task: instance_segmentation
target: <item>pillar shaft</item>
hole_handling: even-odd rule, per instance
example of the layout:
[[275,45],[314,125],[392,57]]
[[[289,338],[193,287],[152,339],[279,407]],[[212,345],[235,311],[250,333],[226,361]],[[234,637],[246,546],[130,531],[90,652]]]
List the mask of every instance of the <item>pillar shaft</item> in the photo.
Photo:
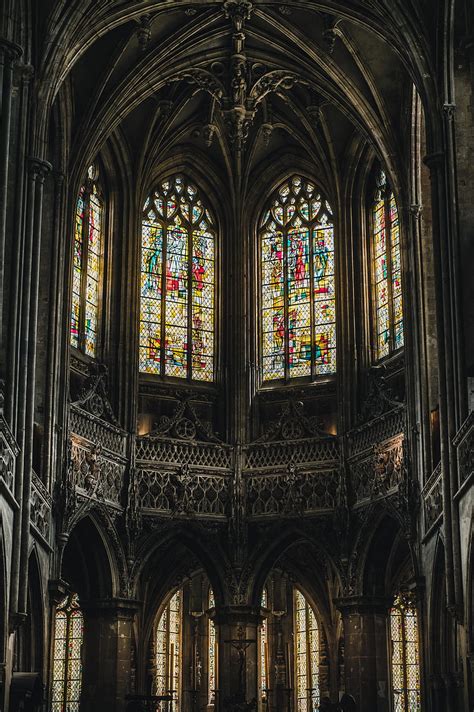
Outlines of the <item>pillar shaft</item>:
[[258,628],[262,620],[259,609],[248,606],[231,606],[216,609],[214,617],[217,632],[218,648],[218,683],[217,706],[216,712],[232,712],[243,708],[238,705],[249,704],[257,701],[258,689]]
[[137,609],[137,602],[121,599],[82,603],[84,616],[84,645],[83,678],[81,697],[81,712],[122,712],[126,706],[125,697],[130,691],[130,674],[132,662],[133,619]]
[[359,709],[369,712],[391,712],[388,648],[388,614],[390,603],[387,599],[376,599],[363,596],[340,599],[336,602],[343,615],[344,635],[344,651],[345,691],[354,697]]

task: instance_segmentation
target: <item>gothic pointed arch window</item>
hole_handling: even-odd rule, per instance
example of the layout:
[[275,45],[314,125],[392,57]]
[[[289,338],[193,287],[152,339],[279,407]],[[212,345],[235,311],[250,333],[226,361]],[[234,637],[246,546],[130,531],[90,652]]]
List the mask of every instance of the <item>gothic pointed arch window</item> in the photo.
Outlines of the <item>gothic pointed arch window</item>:
[[320,699],[319,678],[319,629],[317,620],[313,609],[301,590],[294,588],[294,610],[295,670],[295,699],[297,712],[312,712],[318,708]]
[[198,188],[184,177],[178,175],[161,182],[145,201],[142,220],[140,333],[139,366],[141,372],[163,376],[211,383],[215,377],[215,322],[216,222]]
[[70,329],[70,344],[89,356],[96,357],[97,351],[102,281],[102,274],[104,231],[104,201],[98,179],[98,167],[94,164],[88,168],[86,180],[80,189],[75,208],[75,219],[73,253],[72,297]]
[[[259,636],[260,658],[260,697],[263,705],[267,702],[268,694],[268,690],[270,685],[269,674],[268,626],[267,620],[265,617],[260,626]],[[269,604],[267,587],[264,587],[261,599],[261,607],[267,609]]]
[[77,595],[73,593],[65,598],[56,609],[54,635],[51,705],[51,712],[79,712],[80,699],[82,680],[82,651],[84,622]]
[[269,200],[259,224],[261,326],[261,361],[263,382],[284,381],[301,377],[311,378],[336,372],[336,322],[333,211],[321,190],[312,182],[296,174],[278,188]]
[[372,207],[371,226],[372,284],[374,323],[374,352],[376,359],[385,357],[402,347],[404,343],[403,307],[402,288],[401,259],[399,214],[395,197],[388,183],[384,171],[379,170],[376,177],[376,188]]
[[391,652],[391,675],[393,706],[394,712],[417,712],[421,709],[420,692],[420,669],[418,620],[415,596],[406,592],[400,592],[396,597],[390,612]]
[[180,687],[181,675],[181,640],[182,618],[182,590],[178,590],[169,599],[159,619],[156,629],[156,663],[155,692],[157,696],[173,695],[173,709],[179,709],[181,691]]
[[[215,705],[215,701],[217,686],[217,645],[215,624],[210,616],[208,618],[208,702],[209,706]],[[210,587],[208,595],[208,608],[211,609],[215,607],[215,602],[213,590]]]

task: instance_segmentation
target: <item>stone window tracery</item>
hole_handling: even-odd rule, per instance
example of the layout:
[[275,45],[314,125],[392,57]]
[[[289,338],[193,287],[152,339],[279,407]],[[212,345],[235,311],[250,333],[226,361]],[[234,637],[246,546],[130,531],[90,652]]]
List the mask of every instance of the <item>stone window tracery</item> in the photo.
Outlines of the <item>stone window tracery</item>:
[[327,200],[315,184],[296,174],[276,190],[268,203],[259,224],[261,327],[261,361],[263,381],[285,381],[300,377],[314,378],[321,375],[333,374],[336,370],[336,331],[333,212]]
[[[268,694],[268,690],[270,685],[269,676],[268,624],[267,620],[265,617],[261,624],[259,633],[260,655],[260,697],[263,704],[267,702]],[[268,608],[268,592],[267,587],[264,587],[261,599],[261,607],[265,609]]]
[[294,631],[295,649],[294,653],[295,659],[295,688],[296,712],[313,712],[318,709],[320,699],[319,680],[319,628],[314,611],[304,595],[295,587],[294,592]]
[[80,608],[77,594],[71,593],[57,607],[55,617],[51,705],[51,712],[79,712],[82,678],[82,651],[84,626],[82,613]]
[[98,181],[98,168],[92,164],[88,170],[86,181],[81,186],[76,204],[73,250],[72,296],[70,330],[70,344],[92,358],[96,356],[99,327],[99,315],[102,274],[102,261],[105,211],[103,199]]
[[394,194],[389,186],[384,171],[379,171],[376,180],[377,185],[372,210],[371,232],[372,236],[372,286],[374,309],[374,351],[377,359],[387,356],[403,346],[404,340],[403,309],[399,217],[397,205]]
[[163,376],[211,383],[215,377],[215,316],[216,228],[214,219],[195,185],[181,175],[163,181],[146,199],[143,210],[142,227],[139,368],[141,372]]
[[390,612],[391,652],[391,674],[393,705],[394,712],[417,712],[421,709],[420,694],[420,671],[418,621],[416,602],[413,596],[404,592],[398,594]]
[[[171,597],[161,615],[156,628],[156,660],[155,693],[159,696],[173,695],[173,709],[179,710],[181,691],[180,687],[181,667],[181,638],[182,616],[182,590],[178,590]],[[163,709],[172,709],[170,706]]]
[[[209,615],[208,622],[208,705],[215,705],[215,695],[217,688],[217,678],[216,674],[217,670],[217,645],[215,624]],[[214,608],[215,604],[214,593],[210,587],[208,598],[208,605],[209,609]]]

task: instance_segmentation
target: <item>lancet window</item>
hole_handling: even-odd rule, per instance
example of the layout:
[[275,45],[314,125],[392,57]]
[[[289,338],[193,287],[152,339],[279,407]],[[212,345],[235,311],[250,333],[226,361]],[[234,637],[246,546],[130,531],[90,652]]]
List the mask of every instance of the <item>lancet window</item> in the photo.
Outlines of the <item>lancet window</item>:
[[380,171],[376,179],[377,184],[372,211],[372,275],[373,285],[375,352],[376,358],[383,358],[403,346],[404,340],[402,285],[400,243],[400,230],[398,210],[394,195],[387,182],[384,172]]
[[418,621],[416,603],[413,597],[407,593],[400,593],[395,599],[390,615],[391,643],[391,667],[393,706],[394,712],[417,712],[421,709],[420,696],[420,671]]
[[296,708],[297,712],[312,712],[318,708],[320,699],[319,680],[319,629],[315,614],[311,606],[305,597],[299,590],[294,589],[294,610],[295,652],[295,684]]
[[75,211],[75,219],[73,253],[72,297],[70,329],[70,344],[91,357],[96,357],[99,326],[99,320],[104,224],[104,203],[98,181],[98,168],[93,164],[88,170],[87,179],[80,189]]
[[215,316],[216,228],[215,221],[197,187],[182,176],[176,176],[162,182],[145,201],[142,220],[141,287],[139,365],[140,371],[161,376],[208,382],[213,381],[215,376]]
[[336,369],[336,322],[333,213],[329,203],[316,185],[300,176],[293,176],[280,187],[270,199],[259,225],[261,304],[261,356],[263,381],[285,381],[300,377],[314,378],[321,375],[332,374]]
[[[268,627],[267,620],[265,617],[261,623],[259,641],[260,645],[260,688],[262,704],[267,701],[269,685],[270,685],[269,676],[269,661],[268,638]],[[268,591],[266,587],[263,590],[261,600],[261,607],[265,609],[268,608]]]
[[[215,695],[217,687],[217,651],[216,630],[213,620],[209,616],[208,625],[208,695],[209,705],[215,705]],[[212,589],[209,589],[208,604],[209,609],[214,608],[215,604],[214,595]]]
[[77,594],[73,593],[67,596],[56,609],[54,637],[52,681],[51,712],[79,712],[82,677],[82,655],[83,633],[84,626],[82,613],[80,608]]
[[173,706],[169,705],[167,709],[179,710],[180,689],[181,633],[182,609],[182,591],[178,590],[169,600],[159,619],[156,629],[156,669],[155,686],[156,696],[173,696]]

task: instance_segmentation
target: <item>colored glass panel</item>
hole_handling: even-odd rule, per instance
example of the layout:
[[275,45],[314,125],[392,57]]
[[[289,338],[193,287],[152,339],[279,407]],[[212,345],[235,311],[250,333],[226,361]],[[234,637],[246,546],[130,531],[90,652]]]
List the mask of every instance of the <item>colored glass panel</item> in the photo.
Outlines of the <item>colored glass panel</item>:
[[79,708],[82,678],[82,653],[83,631],[83,618],[76,594],[71,594],[57,608],[55,619],[55,629],[53,651],[51,703],[51,712],[79,712]]
[[172,180],[166,181],[145,201],[142,228],[141,302],[140,321],[140,346],[139,367],[142,372],[209,382],[214,379],[215,309],[215,235],[212,217],[198,196],[198,190],[179,175]]
[[331,208],[316,190],[315,186],[298,176],[294,176],[277,191],[270,201],[270,207],[264,212],[260,225],[261,298],[261,346],[263,381],[334,373],[336,368],[334,241]]
[[[216,673],[216,656],[217,652],[216,641],[216,632],[214,623],[209,616],[208,627],[208,695],[209,705],[215,705],[215,693],[217,688]],[[209,610],[215,606],[214,594],[211,588],[209,592],[208,604]]]
[[391,651],[391,676],[394,712],[417,712],[421,709],[420,688],[420,671],[417,614],[415,602],[409,594],[400,594],[395,600],[390,615]]
[[294,595],[295,657],[295,682],[296,708],[297,712],[312,712],[318,708],[320,699],[319,680],[319,630],[315,614],[305,597],[299,590],[295,588]]
[[[160,617],[156,630],[156,640],[155,644],[156,660],[155,691],[157,695],[167,695],[172,693],[175,701],[172,706],[179,709],[180,683],[181,615],[182,592],[178,590],[170,599]],[[164,709],[171,709],[170,706]]]
[[[260,627],[260,688],[262,700],[266,700],[269,686],[268,673],[268,667],[269,663],[268,656],[268,627],[267,620],[265,617]],[[266,586],[263,590],[261,600],[261,608],[268,608],[268,594]]]
[[402,346],[404,342],[401,263],[399,217],[395,198],[393,193],[388,194],[384,174],[381,174],[378,182],[379,188],[379,195],[373,207],[372,216],[373,287],[374,293],[375,325],[375,347],[377,358],[382,358]]
[[[70,344],[92,357],[96,356],[100,294],[101,262],[103,226],[103,203],[95,183],[90,180],[86,185],[82,186],[76,203],[73,258],[72,297],[70,333]],[[91,175],[91,168],[87,174]]]

